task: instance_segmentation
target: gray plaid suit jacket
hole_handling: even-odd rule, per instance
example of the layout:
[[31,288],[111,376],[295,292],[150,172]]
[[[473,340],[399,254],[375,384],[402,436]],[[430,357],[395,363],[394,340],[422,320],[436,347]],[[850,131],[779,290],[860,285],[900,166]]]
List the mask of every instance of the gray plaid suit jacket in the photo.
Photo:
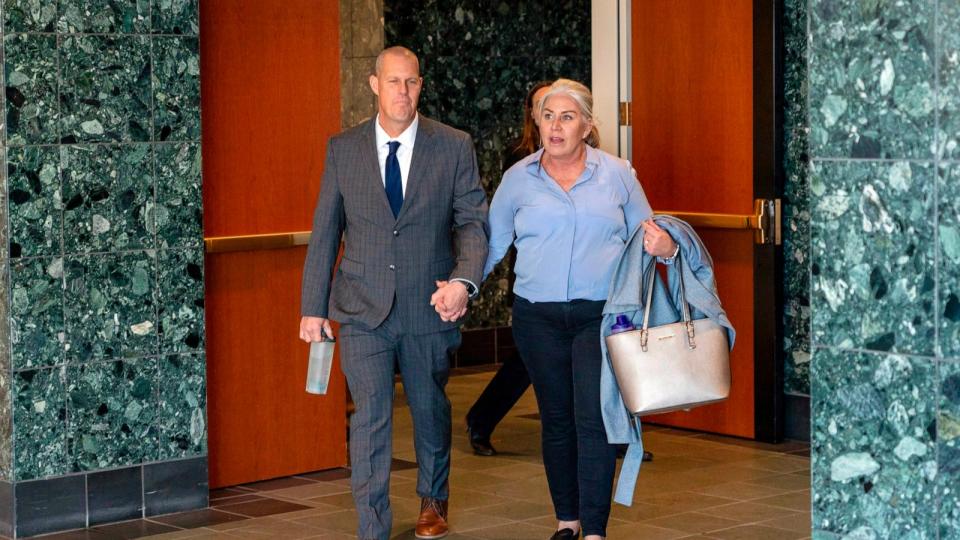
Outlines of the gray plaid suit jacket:
[[[408,333],[423,334],[456,327],[455,323],[444,323],[429,303],[437,281],[463,277],[479,286],[487,253],[488,231],[486,195],[481,187],[473,144],[470,135],[420,115],[403,205],[399,215],[395,220],[385,193],[376,151],[374,118],[329,139],[323,178],[303,275],[301,311],[303,316],[315,316],[376,328],[395,308]],[[342,240],[343,254],[338,269],[332,272]]]

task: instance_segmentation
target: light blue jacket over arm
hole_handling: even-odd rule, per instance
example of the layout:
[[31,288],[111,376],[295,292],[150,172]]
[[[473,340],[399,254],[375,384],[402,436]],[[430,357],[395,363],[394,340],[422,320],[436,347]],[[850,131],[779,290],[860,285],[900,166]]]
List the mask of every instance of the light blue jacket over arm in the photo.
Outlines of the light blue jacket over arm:
[[[601,342],[603,362],[601,374],[601,407],[608,440],[612,444],[630,444],[623,463],[615,492],[614,501],[627,506],[631,505],[643,454],[639,419],[633,417],[624,404],[606,348],[605,339],[618,314],[627,314],[638,329],[642,324],[644,301],[641,292],[645,290],[644,279],[655,279],[653,304],[650,317],[650,327],[679,322],[680,294],[676,271],[669,271],[669,293],[656,272],[643,275],[654,259],[643,250],[643,228],[638,228],[631,237],[614,269],[601,328]],[[708,317],[727,329],[730,347],[734,345],[735,331],[720,303],[715,282],[712,260],[700,238],[689,224],[671,216],[658,215],[654,219],[659,226],[668,232],[680,248],[680,264],[692,317],[696,319]]]

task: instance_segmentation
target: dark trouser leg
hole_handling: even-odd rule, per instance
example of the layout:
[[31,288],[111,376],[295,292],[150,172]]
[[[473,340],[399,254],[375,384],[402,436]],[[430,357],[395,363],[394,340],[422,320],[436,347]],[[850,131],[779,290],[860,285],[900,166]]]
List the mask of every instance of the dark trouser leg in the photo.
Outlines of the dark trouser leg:
[[392,415],[394,391],[394,369],[395,347],[391,340],[378,330],[367,330],[351,325],[342,325],[340,336],[341,364],[356,408],[351,418],[350,427],[351,485],[359,522],[358,534],[360,538],[388,540],[392,524],[392,515],[389,499],[389,488],[392,440]]
[[449,378],[450,360],[460,343],[460,330],[450,330],[437,333],[422,335],[405,335],[400,338],[399,364],[405,391],[413,422],[415,447],[418,465],[418,475],[417,492],[419,496],[444,500],[448,498],[448,480],[450,465],[451,431],[451,405],[445,393],[445,387]]
[[579,495],[576,471],[578,462],[577,435],[574,420],[573,375],[571,361],[573,334],[565,328],[563,303],[531,303],[518,297],[513,306],[513,330],[514,338],[533,385],[541,416],[543,461],[556,515],[559,520],[570,521],[579,519]]
[[489,437],[499,423],[516,403],[530,385],[530,380],[518,352],[514,352],[503,363],[470,410],[467,415],[467,421],[474,433],[484,437]]
[[581,527],[584,536],[592,534],[606,537],[606,528],[611,506],[611,496],[616,465],[617,446],[608,444],[602,417],[600,398],[600,380],[602,357],[600,342],[600,328],[602,303],[583,302],[574,304],[573,319],[578,324],[573,341],[573,364],[574,398],[578,451],[578,467]]

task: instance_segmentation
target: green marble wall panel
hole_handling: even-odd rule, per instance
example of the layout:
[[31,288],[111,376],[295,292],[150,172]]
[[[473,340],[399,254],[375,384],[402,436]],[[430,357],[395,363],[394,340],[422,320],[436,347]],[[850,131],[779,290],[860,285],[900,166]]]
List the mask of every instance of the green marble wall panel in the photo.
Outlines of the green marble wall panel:
[[197,35],[199,31],[198,0],[151,0],[152,28],[155,33],[176,34]]
[[10,339],[10,313],[9,260],[0,259],[0,287],[4,292],[0,296],[0,480],[10,481],[12,472],[13,427],[12,404],[12,373]]
[[822,345],[932,355],[934,351],[934,277],[933,215],[935,171],[930,164],[911,162],[828,162],[816,162],[811,170],[812,218],[812,329],[815,342]]
[[65,143],[81,142],[136,141],[150,141],[151,109],[151,64],[149,39],[141,36],[64,35],[61,39],[59,50],[61,79],[60,85],[61,141]]
[[960,209],[957,170],[958,109],[960,92],[960,4],[954,0],[895,1],[889,0],[811,1],[810,115],[811,128],[812,294],[814,353],[812,377],[813,411],[813,502],[815,537],[833,534],[847,538],[960,538],[960,454],[957,438],[960,433],[960,271]]
[[63,146],[61,164],[63,211],[64,249],[65,253],[82,253],[153,248],[154,244],[154,214],[147,211],[153,204],[154,193],[152,151],[150,144]]
[[[0,292],[0,329],[0,481],[10,482],[12,478],[13,425],[12,408],[12,366],[10,342],[10,304],[8,210],[6,172],[6,144],[5,129],[0,129]],[[5,92],[0,92],[0,110],[5,110]],[[0,63],[3,57],[2,30],[0,30]],[[0,70],[0,87],[5,88],[2,68]],[[0,4],[0,21],[2,21],[2,4]]]
[[0,195],[0,269],[9,295],[0,299],[0,335],[0,479],[27,480],[205,454],[206,449],[199,59],[199,0],[0,0],[4,94],[0,99],[7,127],[0,130],[0,152],[8,178]]
[[144,33],[149,31],[150,25],[150,0],[74,0],[70,2],[61,2],[57,31],[63,33]]
[[938,449],[939,471],[937,494],[940,500],[940,511],[939,522],[940,538],[944,539],[951,538],[960,531],[960,482],[956,481],[960,473],[960,364],[953,362],[940,364],[940,374],[941,384],[939,397],[938,428]]
[[938,16],[939,30],[938,35],[940,48],[938,52],[939,68],[939,128],[937,147],[942,158],[949,159],[960,159],[960,30],[960,3],[953,1],[938,1],[939,11]]
[[173,459],[205,454],[207,448],[206,425],[206,411],[205,358],[201,355],[190,355],[185,354],[164,356],[159,359],[157,398],[157,423],[159,439],[158,459]]
[[129,361],[97,362],[67,368],[69,414],[67,444],[72,471],[89,471],[156,460],[158,447],[156,419],[157,412],[155,392],[157,361],[151,357]]
[[4,33],[23,32],[55,32],[58,12],[58,0],[3,0]]
[[190,353],[202,351],[204,346],[203,249],[191,249],[189,250],[161,250],[158,254],[158,284],[156,290],[156,304],[158,308],[161,353]]
[[940,288],[939,293],[940,304],[937,308],[940,313],[940,324],[939,343],[941,355],[956,358],[960,357],[960,164],[942,165],[939,176],[939,211],[938,234],[939,266]]
[[154,38],[154,78],[153,82],[154,102],[154,140],[160,141],[177,140],[199,140],[200,128],[200,93],[199,42],[197,38],[189,37],[165,37]]
[[809,72],[811,128],[810,143],[817,157],[894,158],[930,158],[934,144],[935,106],[934,0],[919,0],[908,2],[889,0],[842,1],[833,0],[810,0],[811,31]]
[[[9,215],[8,192],[7,188],[6,151],[6,147],[0,144],[0,261],[6,260],[9,256],[9,225],[8,221]],[[2,97],[0,97],[0,109],[2,106]],[[0,56],[2,56],[2,48],[0,48]],[[0,86],[2,86],[2,78],[0,78]]]
[[[470,133],[475,143],[482,183],[489,196],[495,191],[503,172],[503,161],[520,132],[523,101],[528,88],[537,81],[565,77],[591,84],[591,3],[585,0],[502,2],[489,6],[463,0],[410,2],[388,0],[383,3],[386,46],[401,45],[409,47],[420,56],[424,85],[419,108],[424,114]],[[506,262],[500,264],[482,285],[480,297],[471,303],[464,328],[487,328],[509,325],[510,310],[506,303],[508,287]],[[544,13],[563,13],[561,24]]]
[[15,34],[4,36],[4,73],[6,84],[6,127],[8,145],[57,143],[60,114],[57,91],[57,37],[48,35]]
[[13,259],[10,266],[11,296],[10,306],[11,356],[13,369],[17,370],[56,365],[63,363],[63,342],[65,338],[63,300],[63,259],[56,257]]
[[[9,255],[8,205],[7,192],[6,149],[6,131],[5,127],[6,121],[4,115],[0,132],[0,260],[6,259]],[[0,92],[0,111],[6,111],[6,92]],[[0,27],[0,64],[3,64],[3,38],[2,27]],[[4,70],[0,68],[0,88],[6,88],[5,80],[3,72]],[[0,4],[0,20],[2,20],[2,4]],[[9,297],[5,295],[8,302]]]
[[59,167],[60,153],[56,147],[12,147],[7,150],[7,190],[9,225],[9,249],[5,250],[13,257],[59,255],[62,251],[62,205]]
[[157,243],[160,248],[200,247],[203,245],[201,180],[202,160],[199,144],[195,143],[154,144],[156,155],[156,206],[154,211],[157,233]]
[[66,380],[64,366],[55,368],[15,371],[13,375],[14,391],[13,401],[14,415],[14,478],[19,481],[59,475],[69,472],[66,451]]
[[134,252],[67,257],[64,262],[65,285],[64,300],[64,313],[67,331],[67,358],[69,362],[84,362],[97,359],[132,357],[157,354],[156,308],[154,299],[156,251],[135,251]]
[[814,528],[854,538],[935,539],[936,505],[933,487],[937,479],[937,415],[938,393],[935,363],[930,359],[884,354],[871,354],[818,348],[813,355],[812,378],[812,516]]
[[783,119],[784,151],[783,165],[785,174],[784,193],[782,198],[784,271],[783,287],[784,309],[783,313],[784,391],[793,394],[809,394],[810,337],[810,217],[807,172],[808,151],[807,128],[807,66],[806,62],[807,46],[807,0],[783,0]]

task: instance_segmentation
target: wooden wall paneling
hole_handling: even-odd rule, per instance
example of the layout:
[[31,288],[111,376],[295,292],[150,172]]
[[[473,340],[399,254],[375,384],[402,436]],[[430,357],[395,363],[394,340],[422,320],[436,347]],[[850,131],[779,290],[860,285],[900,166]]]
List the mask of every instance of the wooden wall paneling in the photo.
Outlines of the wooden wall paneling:
[[[339,2],[333,0],[203,0],[201,7],[201,74],[204,186],[204,229],[206,237],[290,232],[310,229],[328,137],[340,130]],[[305,248],[211,254],[206,259],[206,291],[210,456],[210,485],[216,487],[346,465],[345,386],[337,365],[332,376],[330,390],[327,396],[310,396],[304,390],[308,346],[298,340],[300,278]]]

